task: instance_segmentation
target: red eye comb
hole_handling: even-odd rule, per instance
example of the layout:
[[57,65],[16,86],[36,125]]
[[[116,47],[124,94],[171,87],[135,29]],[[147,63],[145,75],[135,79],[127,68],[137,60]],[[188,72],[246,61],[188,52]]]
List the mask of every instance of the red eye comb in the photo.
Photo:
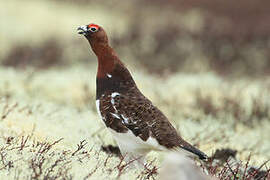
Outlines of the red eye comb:
[[99,26],[95,24],[90,24],[89,23],[88,28],[92,28],[93,27],[97,29],[99,29]]

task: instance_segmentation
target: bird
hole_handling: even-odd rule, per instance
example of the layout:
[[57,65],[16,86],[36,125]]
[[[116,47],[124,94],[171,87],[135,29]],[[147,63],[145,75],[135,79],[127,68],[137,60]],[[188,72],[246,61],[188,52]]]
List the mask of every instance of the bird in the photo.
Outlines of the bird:
[[121,154],[129,159],[136,158],[140,163],[144,162],[145,156],[152,150],[162,151],[175,150],[183,153],[189,156],[201,159],[201,160],[205,160],[209,157],[204,153],[183,139],[164,114],[146,97],[142,93],[138,88],[131,74],[124,64],[119,58],[114,49],[110,46],[108,37],[104,29],[100,26],[91,22],[90,24],[81,26],[77,28],[78,34],[83,35],[88,41],[92,50],[97,57],[98,63],[96,82],[96,103],[97,111],[102,120],[107,128],[112,134],[121,152]]

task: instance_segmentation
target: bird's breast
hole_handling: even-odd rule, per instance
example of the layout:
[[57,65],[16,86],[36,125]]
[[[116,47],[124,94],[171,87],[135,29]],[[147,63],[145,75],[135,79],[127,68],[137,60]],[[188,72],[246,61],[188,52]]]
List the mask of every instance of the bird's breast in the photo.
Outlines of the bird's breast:
[[108,127],[117,132],[121,132],[122,133],[127,131],[128,130],[126,126],[124,124],[125,122],[128,123],[129,119],[119,112],[119,108],[120,94],[119,92],[114,92],[112,93],[105,93],[100,95],[99,99],[96,100],[96,104],[98,113],[104,123],[105,123],[106,127]]

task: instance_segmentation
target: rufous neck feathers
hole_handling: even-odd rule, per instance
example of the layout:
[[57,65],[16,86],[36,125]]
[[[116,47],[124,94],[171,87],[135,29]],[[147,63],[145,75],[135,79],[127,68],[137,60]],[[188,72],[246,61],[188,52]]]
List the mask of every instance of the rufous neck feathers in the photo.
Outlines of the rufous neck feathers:
[[117,55],[114,50],[110,47],[108,38],[106,33],[102,27],[99,27],[99,30],[95,33],[91,33],[85,36],[89,42],[93,51],[96,55],[98,59],[98,67],[97,78],[103,78],[112,72],[117,64],[121,66],[121,67],[125,69],[124,65],[122,63],[117,56]]
[[112,72],[116,64],[118,63],[122,64],[116,54],[114,50],[107,44],[93,44],[93,46],[90,42],[92,48],[98,59],[98,68],[97,77],[101,78]]

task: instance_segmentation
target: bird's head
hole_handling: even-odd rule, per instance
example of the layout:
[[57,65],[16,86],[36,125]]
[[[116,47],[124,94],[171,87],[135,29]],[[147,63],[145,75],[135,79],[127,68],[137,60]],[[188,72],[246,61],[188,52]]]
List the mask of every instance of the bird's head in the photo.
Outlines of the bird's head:
[[101,26],[94,24],[91,24],[87,25],[81,26],[77,28],[78,34],[84,35],[88,41],[89,41],[91,45],[94,44],[99,43],[103,43],[107,44],[108,42],[108,38],[105,31],[104,30]]

